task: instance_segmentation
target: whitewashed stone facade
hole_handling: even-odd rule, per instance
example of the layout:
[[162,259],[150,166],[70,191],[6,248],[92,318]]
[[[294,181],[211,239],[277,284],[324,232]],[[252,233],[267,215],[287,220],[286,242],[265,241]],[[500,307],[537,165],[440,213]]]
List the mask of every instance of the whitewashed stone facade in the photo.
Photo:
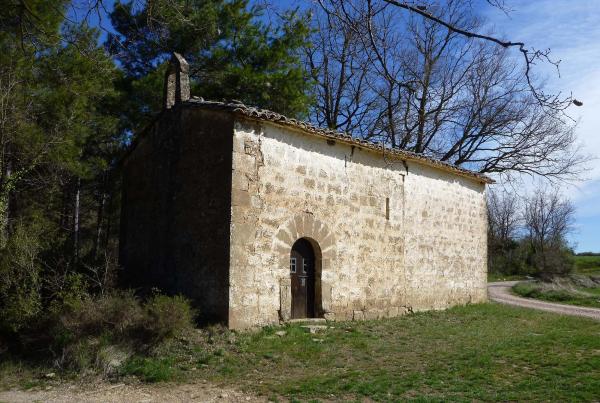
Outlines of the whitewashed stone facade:
[[332,320],[357,320],[397,316],[414,311],[445,308],[455,305],[486,301],[487,228],[485,187],[489,178],[408,152],[384,150],[380,145],[359,141],[343,134],[322,130],[272,112],[248,107],[238,102],[211,102],[189,96],[188,66],[181,56],[175,54],[167,71],[163,113],[139,136],[124,160],[120,254],[124,282],[141,290],[157,288],[172,294],[185,294],[194,302],[206,322],[220,321],[235,329],[278,323],[290,319],[293,312],[292,287],[298,284],[290,258],[296,240],[312,251],[304,261],[311,261],[308,294],[314,301],[305,312]]
[[458,304],[482,302],[486,300],[487,227],[484,182],[481,178],[464,176],[419,163],[399,159],[374,150],[317,137],[300,129],[285,127],[266,121],[252,121],[238,118],[234,126],[233,141],[229,316],[229,325],[234,328],[271,324],[288,319],[290,314],[289,256],[292,245],[298,238],[308,238],[319,253],[317,268],[317,311],[326,318],[347,320],[391,317],[418,310],[442,309]]

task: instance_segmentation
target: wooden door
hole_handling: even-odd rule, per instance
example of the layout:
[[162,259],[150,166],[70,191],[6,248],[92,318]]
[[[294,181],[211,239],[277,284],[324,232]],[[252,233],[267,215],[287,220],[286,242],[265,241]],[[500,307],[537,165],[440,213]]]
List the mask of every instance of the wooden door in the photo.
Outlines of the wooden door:
[[290,268],[292,299],[292,318],[305,318],[314,317],[315,283],[315,255],[311,244],[305,239],[300,239],[293,244],[290,259]]

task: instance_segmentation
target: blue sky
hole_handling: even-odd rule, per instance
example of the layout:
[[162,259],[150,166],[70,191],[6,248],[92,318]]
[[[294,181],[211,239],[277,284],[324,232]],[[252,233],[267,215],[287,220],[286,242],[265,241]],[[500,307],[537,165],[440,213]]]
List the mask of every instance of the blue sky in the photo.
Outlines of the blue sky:
[[[486,16],[499,33],[514,41],[523,41],[530,47],[541,49],[551,48],[553,57],[560,60],[560,77],[551,69],[545,69],[549,89],[567,94],[572,93],[575,98],[584,102],[583,108],[572,107],[569,111],[570,115],[578,120],[577,133],[585,152],[597,158],[600,156],[600,118],[600,5],[598,0],[537,0],[527,1],[507,0],[507,4],[513,10],[507,15],[488,6],[483,9]],[[600,159],[596,159],[589,164],[584,181],[563,187],[564,194],[572,200],[576,207],[576,219],[575,230],[570,238],[577,251],[600,251]]]
[[[507,5],[511,10],[508,15],[491,7],[483,0],[474,0],[473,3],[486,18],[498,34],[513,41],[524,41],[529,48],[543,49],[551,48],[553,57],[561,60],[559,77],[553,69],[541,66],[537,69],[547,76],[547,88],[555,92],[572,93],[574,97],[584,102],[584,106],[579,108],[572,107],[568,113],[578,121],[577,133],[586,153],[596,157],[600,156],[600,65],[600,0],[506,0]],[[563,186],[563,191],[576,205],[576,226],[570,240],[577,251],[600,251],[600,159],[596,159],[590,163],[583,181],[570,185]],[[313,0],[254,0],[260,3],[267,2],[283,8],[290,5],[303,6]],[[101,22],[105,29],[111,29],[108,19],[102,15]],[[90,22],[96,26],[99,22],[98,17],[93,15]],[[114,0],[106,0],[105,4],[110,7]],[[85,6],[91,0],[79,0]]]

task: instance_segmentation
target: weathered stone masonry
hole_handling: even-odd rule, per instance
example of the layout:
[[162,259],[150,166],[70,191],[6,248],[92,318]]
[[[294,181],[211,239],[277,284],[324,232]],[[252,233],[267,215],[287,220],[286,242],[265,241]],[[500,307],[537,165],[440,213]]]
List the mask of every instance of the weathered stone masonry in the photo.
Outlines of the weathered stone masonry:
[[411,311],[446,308],[454,305],[486,301],[487,228],[485,194],[486,177],[409,152],[383,149],[379,146],[235,102],[212,102],[189,97],[186,60],[175,54],[167,74],[164,112],[139,136],[124,161],[120,255],[124,282],[145,291],[157,287],[170,294],[183,294],[191,298],[205,321],[221,321],[236,329],[276,323],[290,319],[292,313],[291,248],[297,240],[306,239],[314,251],[314,315],[333,320],[356,320],[397,316]]
[[480,182],[416,164],[385,158],[381,154],[351,145],[339,144],[265,122],[236,120],[233,145],[233,168],[229,323],[233,328],[272,323],[289,318],[289,254],[293,243],[300,238],[310,238],[320,250],[321,258],[318,268],[318,299],[322,316],[334,319],[358,319],[396,316],[412,310],[440,309],[457,304],[485,301],[486,295],[486,227],[484,185]]

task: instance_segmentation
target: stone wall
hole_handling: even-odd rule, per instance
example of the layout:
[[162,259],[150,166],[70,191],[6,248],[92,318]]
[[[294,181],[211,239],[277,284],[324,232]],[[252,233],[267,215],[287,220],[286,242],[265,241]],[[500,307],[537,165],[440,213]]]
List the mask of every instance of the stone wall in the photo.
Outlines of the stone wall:
[[320,315],[334,319],[361,319],[396,316],[414,310],[439,309],[458,304],[484,301],[486,297],[486,227],[484,185],[476,181],[417,164],[392,161],[375,152],[309,135],[273,124],[239,118],[235,125],[233,145],[229,311],[229,327],[241,328],[272,323],[289,318],[290,295],[289,284],[289,255],[293,242],[302,237],[308,238],[317,250],[318,297],[317,306]]
[[146,290],[156,287],[169,294],[183,294],[191,298],[198,308],[201,320],[211,322],[228,322],[229,257],[232,144],[233,122],[231,114],[204,111],[200,109],[175,107],[164,113],[146,130],[129,156],[125,159],[123,173],[122,218],[120,248],[120,263],[123,268],[122,279],[127,285]]

